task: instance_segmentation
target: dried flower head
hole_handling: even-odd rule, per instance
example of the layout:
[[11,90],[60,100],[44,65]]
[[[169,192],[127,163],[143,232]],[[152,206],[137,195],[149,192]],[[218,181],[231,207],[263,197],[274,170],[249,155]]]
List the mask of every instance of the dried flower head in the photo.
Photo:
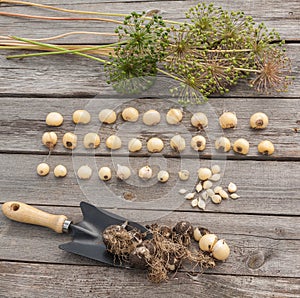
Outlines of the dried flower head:
[[291,72],[291,64],[290,59],[286,56],[284,52],[278,49],[271,48],[264,52],[263,51],[262,57],[257,57],[257,63],[258,73],[255,78],[251,81],[251,85],[259,92],[265,93],[269,93],[273,91],[281,92],[286,91],[291,82],[292,77],[290,76]]

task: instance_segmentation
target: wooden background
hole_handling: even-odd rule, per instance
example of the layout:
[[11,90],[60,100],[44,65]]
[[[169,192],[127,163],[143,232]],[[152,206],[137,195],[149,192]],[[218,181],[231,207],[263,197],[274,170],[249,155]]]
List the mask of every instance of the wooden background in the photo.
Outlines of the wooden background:
[[[189,220],[195,225],[205,226],[227,240],[231,248],[230,259],[203,274],[192,275],[182,270],[166,283],[155,285],[146,280],[145,272],[116,269],[60,250],[57,245],[71,240],[69,235],[58,235],[46,229],[12,222],[0,214],[0,297],[53,297],[58,295],[70,297],[196,297],[200,295],[206,297],[300,297],[300,259],[299,254],[300,202],[300,132],[300,55],[300,1],[241,1],[212,1],[228,10],[241,10],[253,16],[255,21],[264,22],[270,28],[276,28],[287,42],[286,47],[293,66],[294,83],[287,93],[267,96],[258,94],[248,87],[246,81],[242,82],[224,97],[212,97],[207,105],[195,108],[210,115],[209,129],[204,132],[208,139],[207,149],[198,156],[187,148],[180,156],[172,152],[168,144],[169,139],[176,131],[163,123],[149,130],[140,123],[129,129],[119,117],[115,125],[98,127],[97,113],[104,107],[111,106],[119,112],[129,103],[137,107],[141,113],[154,106],[153,100],[140,100],[133,98],[129,101],[120,98],[105,81],[104,69],[97,62],[70,55],[32,58],[20,60],[7,60],[5,56],[13,52],[0,51],[0,203],[11,200],[19,200],[56,214],[64,214],[75,221],[81,220],[80,201],[87,200],[143,223],[153,220],[172,225],[179,220]],[[218,163],[222,168],[222,186],[234,181],[238,185],[241,198],[237,200],[228,200],[219,205],[208,204],[205,212],[194,209],[177,193],[180,188],[191,190],[195,182],[194,176],[186,183],[177,183],[176,174],[180,167],[194,169],[200,165],[208,166]],[[64,124],[56,130],[60,139],[65,131],[77,131],[80,141],[87,129],[99,127],[102,141],[100,147],[94,151],[88,152],[80,146],[72,154],[59,143],[47,161],[52,168],[59,163],[64,164],[70,171],[65,179],[54,179],[52,172],[46,177],[38,177],[35,171],[36,165],[46,158],[48,153],[41,143],[41,135],[48,130],[45,124],[45,116],[52,111],[58,111],[64,115]],[[115,25],[98,22],[37,21],[0,16],[0,35],[14,35],[29,38],[41,38],[72,31],[112,31]],[[79,1],[68,3],[55,0],[49,2],[40,0],[36,2],[73,9],[118,12],[126,13],[135,10],[161,9],[166,19],[182,20],[187,9],[198,1]],[[155,172],[161,162],[170,169],[171,179],[165,186],[151,181],[148,186],[138,184],[134,178],[126,183],[113,178],[107,185],[99,182],[96,170],[101,165],[114,165],[118,162],[127,163],[135,170],[149,161],[155,165]],[[119,133],[124,143],[135,134],[141,134],[144,148],[140,153],[129,155],[124,148],[112,156],[105,147],[104,140],[112,131]],[[248,156],[239,156],[231,152],[227,154],[218,154],[213,148],[214,136],[224,134],[232,140],[243,137],[249,140],[251,148]],[[225,110],[235,111],[239,121],[237,129],[223,132],[217,129],[216,118]],[[256,111],[264,111],[269,117],[270,123],[266,131],[253,132],[248,126],[250,116]],[[60,16],[57,12],[0,3],[0,11]],[[79,35],[60,40],[59,43],[99,44],[113,41],[106,37]],[[72,112],[85,107],[91,112],[93,121],[88,128],[72,125]],[[145,141],[154,134],[162,138],[166,145],[161,155],[150,156],[145,149]],[[256,147],[261,139],[269,139],[275,144],[276,150],[273,156],[265,157],[257,154]],[[76,171],[83,162],[95,168],[92,179],[84,182],[76,180]],[[187,141],[198,132],[187,124],[195,107],[184,109],[183,134]],[[164,115],[169,108],[178,104],[158,98],[155,107]],[[132,203],[123,199],[129,192],[135,199]]]

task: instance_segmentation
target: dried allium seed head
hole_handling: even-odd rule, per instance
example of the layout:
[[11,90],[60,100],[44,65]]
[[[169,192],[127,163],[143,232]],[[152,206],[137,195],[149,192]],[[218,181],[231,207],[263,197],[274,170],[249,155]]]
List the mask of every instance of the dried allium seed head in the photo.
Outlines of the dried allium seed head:
[[273,48],[268,47],[268,49],[264,51],[262,55],[256,55],[256,61],[258,73],[256,77],[251,81],[251,85],[259,92],[268,94],[274,91],[281,92],[286,91],[288,87],[292,82],[291,69],[291,61],[282,50],[272,47]]

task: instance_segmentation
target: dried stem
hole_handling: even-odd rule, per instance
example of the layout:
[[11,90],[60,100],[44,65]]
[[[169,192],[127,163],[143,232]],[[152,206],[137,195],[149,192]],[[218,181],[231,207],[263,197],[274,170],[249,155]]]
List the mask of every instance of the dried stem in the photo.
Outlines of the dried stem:
[[[57,11],[71,13],[77,14],[96,15],[106,16],[119,17],[125,17],[129,14],[116,13],[106,12],[86,11],[78,10],[66,9],[53,6],[49,5],[39,4],[30,2],[22,1],[9,0],[5,1],[6,0],[0,0],[0,3],[5,3],[18,4],[36,7]],[[181,25],[184,23],[175,21],[169,20],[165,20],[166,23],[177,25]],[[143,17],[146,19],[151,19],[151,17]],[[112,22],[120,22],[111,20],[109,20]]]
[[[64,48],[54,45],[47,44],[34,41],[27,39],[17,37],[13,36],[12,37],[13,39],[22,41],[36,45],[44,47],[61,51],[66,51]],[[77,50],[72,53],[74,54],[88,58],[102,63],[106,63],[108,61],[92,56],[87,54],[81,53]],[[23,54],[23,58],[25,57]]]
[[52,17],[33,15],[22,14],[16,13],[0,12],[0,15],[11,17],[15,17],[33,19],[50,20],[57,21],[55,20],[74,21],[94,21],[109,22],[119,24],[123,24],[123,21],[119,21],[111,19],[101,18],[89,18],[69,17]]

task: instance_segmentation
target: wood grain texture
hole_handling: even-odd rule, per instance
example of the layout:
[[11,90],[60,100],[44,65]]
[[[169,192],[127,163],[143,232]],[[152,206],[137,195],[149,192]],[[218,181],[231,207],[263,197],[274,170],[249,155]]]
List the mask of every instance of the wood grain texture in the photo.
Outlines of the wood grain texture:
[[[107,77],[103,70],[103,66],[97,62],[86,58],[68,55],[61,56],[55,55],[51,57],[34,57],[21,60],[17,59],[6,60],[6,56],[15,52],[0,51],[0,93],[11,95],[26,96],[34,94],[36,95],[56,97],[87,97],[92,98],[98,95],[103,96],[121,96],[115,92],[111,86],[106,83]],[[300,88],[300,71],[299,67],[300,59],[299,55],[300,47],[298,43],[286,44],[287,52],[292,62],[292,74],[295,78],[292,86],[290,86],[288,92],[263,95],[256,92],[248,86],[250,80],[243,80],[236,86],[232,87],[230,92],[223,97],[262,97],[278,97],[299,98]]]
[[[70,131],[78,135],[78,145],[73,154],[97,155],[110,156],[111,152],[105,147],[105,141],[109,135],[116,134],[121,138],[123,146],[112,154],[127,156],[129,154],[127,146],[129,140],[134,137],[140,138],[143,144],[143,148],[140,152],[130,155],[143,156],[150,156],[146,146],[147,140],[155,135],[164,141],[165,147],[161,154],[170,157],[181,157],[223,159],[287,159],[300,160],[300,154],[300,109],[300,98],[284,99],[236,98],[232,100],[221,98],[213,98],[205,105],[187,107],[183,109],[184,118],[180,126],[166,124],[165,116],[169,109],[175,107],[181,108],[174,100],[157,96],[154,106],[152,99],[114,98],[99,96],[91,99],[77,98],[20,98],[6,97],[0,98],[0,103],[2,112],[0,116],[0,130],[1,134],[0,151],[5,152],[14,152],[47,154],[49,150],[40,143],[44,131],[56,131],[59,139],[53,151],[54,154],[72,154],[70,150],[63,147],[62,142],[63,134]],[[239,138],[246,138],[250,143],[250,150],[247,156],[243,156],[232,151],[225,153],[216,152],[214,143],[219,136],[227,136],[233,142]],[[236,129],[222,130],[219,125],[218,117],[226,110],[235,112],[238,119],[238,125]],[[263,130],[254,130],[249,127],[249,120],[251,115],[260,110],[269,116],[269,126]],[[142,116],[145,111],[156,108],[161,114],[162,120],[158,125],[150,127],[143,124]],[[98,118],[98,113],[103,109],[108,107],[114,109],[118,115],[117,122],[112,125],[101,124]],[[199,131],[189,123],[194,112],[204,112],[209,120],[208,126],[204,131]],[[96,132],[100,135],[101,141],[100,147],[95,150],[85,149],[83,145],[84,135],[89,132]],[[75,125],[72,120],[72,113],[78,109],[85,109],[89,111],[93,120],[87,125]],[[134,123],[125,122],[120,115],[123,109],[129,106],[136,107],[140,112],[139,122]],[[201,133],[207,139],[207,145],[205,151],[199,153],[190,148],[191,137]],[[48,127],[45,122],[47,114],[55,110],[64,116],[64,124],[60,127]],[[186,139],[186,148],[180,155],[170,148],[170,139],[176,134],[180,134]],[[257,146],[264,139],[272,141],[276,149],[274,154],[268,158],[258,153]]]
[[63,215],[55,215],[45,212],[26,204],[19,202],[13,201],[3,203],[2,207],[2,211],[5,216],[11,220],[23,223],[30,224],[47,227],[53,230],[58,233],[63,233],[63,225],[67,218]]
[[[82,219],[79,201],[87,201],[127,218],[146,224],[156,222],[173,226],[179,220],[188,220],[195,226],[205,227],[227,241],[231,249],[229,260],[202,274],[190,275],[188,268],[183,268],[166,283],[155,285],[147,281],[145,272],[107,267],[98,262],[62,251],[57,245],[71,240],[71,235],[57,234],[50,229],[13,222],[0,213],[0,297],[156,297],[247,297],[297,298],[300,292],[300,237],[300,199],[299,195],[300,159],[300,42],[299,27],[300,13],[298,0],[281,1],[277,0],[264,0],[228,1],[214,0],[215,4],[229,10],[243,10],[257,22],[263,22],[270,28],[275,28],[288,43],[286,47],[292,62],[292,69],[295,80],[287,93],[259,95],[248,86],[248,81],[242,81],[223,97],[212,96],[208,104],[184,109],[184,119],[181,125],[174,127],[166,124],[164,117],[169,108],[178,106],[177,102],[170,99],[168,92],[171,81],[158,77],[154,87],[141,96],[124,98],[108,85],[102,65],[94,61],[69,55],[13,60],[6,60],[6,55],[18,52],[0,51],[0,204],[13,199],[27,203],[53,214],[63,214],[76,223]],[[104,1],[92,0],[71,2],[36,0],[36,2],[72,9],[106,11],[125,13],[160,8],[164,18],[182,21],[186,10],[199,1],[148,1],[142,0]],[[54,22],[12,18],[0,16],[0,35],[15,35],[30,38],[41,38],[72,31],[112,32],[116,25],[99,22],[71,21],[58,21]],[[227,199],[218,206],[208,201],[205,212],[192,208],[189,201],[179,194],[178,189],[193,190],[197,180],[197,168],[214,165],[221,165],[222,179],[214,185],[227,186],[230,181],[237,183],[240,198],[236,200]],[[161,112],[163,119],[158,126],[148,127],[139,122],[128,125],[119,116],[125,106],[135,106],[142,113],[154,107]],[[250,153],[246,156],[235,155],[232,151],[226,154],[217,153],[213,147],[215,137],[225,135],[232,141],[243,136],[250,141]],[[137,169],[150,163],[156,176],[159,169],[169,169],[171,179],[165,184],[158,183],[155,177],[148,182],[142,181],[137,177]],[[111,37],[78,34],[58,40],[59,44],[101,44],[113,41]],[[57,16],[67,16],[63,13],[1,2],[0,11]],[[222,131],[218,124],[218,116],[225,110],[234,111],[238,118],[238,128]],[[249,128],[249,119],[252,114],[261,110],[269,116],[270,122],[266,130],[254,131]],[[209,127],[204,131],[198,131],[190,126],[190,115],[197,111],[205,112],[209,118]],[[92,151],[82,148],[83,134],[92,131],[99,132],[101,139],[100,147]],[[57,131],[59,141],[51,155],[41,143],[42,133],[49,130]],[[115,109],[119,118],[114,125],[101,125],[98,119],[99,110],[109,107]],[[176,133],[182,134],[187,142],[187,149],[179,156],[170,149],[169,140]],[[152,135],[162,138],[165,144],[162,154],[148,154],[145,143]],[[92,121],[88,126],[73,125],[72,112],[84,108],[92,114]],[[188,148],[191,137],[200,133],[207,137],[207,149],[199,154]],[[73,153],[62,146],[62,135],[68,131],[75,132],[79,137],[78,147]],[[256,147],[261,139],[269,139],[275,144],[276,152],[270,157],[258,155]],[[57,111],[63,114],[64,122],[60,128],[48,128],[45,123],[47,112]],[[118,134],[123,142],[122,149],[111,153],[105,146],[105,139],[112,133]],[[133,173],[128,181],[120,181],[115,176],[116,164],[128,165]],[[141,152],[128,155],[127,140],[139,136],[144,144]],[[87,163],[93,170],[92,179],[85,181],[77,180],[77,168]],[[107,184],[100,181],[96,172],[102,166],[110,166],[113,170],[113,177]],[[49,162],[51,170],[47,177],[39,177],[36,173],[36,166],[43,161]],[[53,176],[53,167],[63,163],[68,170],[68,176],[60,180]],[[181,169],[190,169],[191,177],[188,181],[180,182],[176,173]]]
[[[299,11],[299,4],[297,0],[287,1],[283,7],[281,0],[252,1],[248,0],[243,2],[242,7],[239,0],[227,2],[216,0],[214,4],[228,10],[238,11],[243,10],[245,14],[253,16],[255,23],[263,22],[270,28],[274,28],[281,34],[282,38],[289,40],[299,40],[299,20],[300,16]],[[181,22],[185,20],[185,14],[189,8],[197,4],[199,1],[99,1],[76,1],[76,3],[70,3],[64,4],[59,1],[43,1],[39,0],[34,2],[55,5],[68,9],[121,13],[128,14],[133,11],[139,12],[154,9],[161,9],[163,18]],[[0,16],[0,27],[6,29],[8,35],[15,35],[30,38],[36,38],[47,37],[71,31],[114,32],[115,24],[92,21],[52,21],[26,20],[20,21],[19,19]],[[61,17],[71,16],[76,17],[87,17],[83,15],[77,15],[21,6],[7,5],[3,4],[1,10],[9,12]],[[79,35],[75,37],[76,43],[99,43],[99,37],[92,35],[88,36],[84,35]],[[113,39],[106,37],[101,37],[101,42],[111,42]],[[74,37],[69,37],[62,41],[70,42],[74,42]],[[122,20],[121,17],[116,19]],[[98,17],[94,15],[90,17]]]
[[[35,204],[77,206],[83,199],[102,207],[150,210],[182,210],[193,211],[189,201],[184,199],[184,195],[179,194],[179,190],[183,188],[189,192],[193,190],[197,182],[197,169],[201,166],[211,166],[215,161],[203,161],[187,159],[182,160],[167,158],[130,158],[116,157],[110,158],[77,156],[79,157],[63,156],[50,156],[48,162],[51,169],[50,174],[45,177],[39,177],[36,173],[36,167],[45,157],[37,155],[2,154],[0,164],[1,202],[16,200],[26,203]],[[236,200],[226,200],[217,206],[208,200],[206,210],[211,212],[267,214],[299,215],[299,195],[300,187],[298,182],[300,171],[298,162],[254,161],[221,161],[217,162],[222,168],[222,179],[213,186],[220,185],[225,188],[232,181],[237,184],[240,198]],[[126,181],[119,181],[115,175],[115,168],[117,163],[130,166],[133,175]],[[137,177],[137,170],[143,165],[150,163],[154,172],[153,178],[146,182]],[[87,164],[93,169],[93,174],[90,180],[85,181],[77,179],[77,171],[80,166]],[[113,179],[107,182],[100,181],[97,173],[100,166],[110,166],[113,171]],[[68,175],[64,178],[55,178],[52,171],[57,164],[64,164],[68,170]],[[170,180],[164,184],[158,182],[155,176],[160,167],[170,172]],[[179,181],[177,173],[181,168],[190,170],[191,178],[187,181]],[[195,213],[202,217],[203,212],[194,208]]]
[[[151,295],[151,297],[181,297],[185,298],[198,296],[200,292],[203,297],[219,298],[221,290],[222,297],[237,297],[250,298],[254,297],[263,298],[267,297],[278,298],[289,298],[298,297],[299,289],[299,278],[272,278],[270,277],[260,278],[248,276],[225,276],[210,274],[204,274],[196,276],[190,276],[184,273],[178,273],[175,278],[171,278],[168,282],[154,286],[145,279],[145,272],[126,271],[108,267],[90,266],[75,266],[40,264],[35,264],[4,262],[0,262],[0,295],[4,298],[14,297],[19,298],[33,297],[37,295],[46,297],[50,297],[58,295],[69,297],[121,297],[145,297]],[[113,281],[110,279],[113,275]]]
[[[163,224],[173,225],[179,220],[187,219],[195,226],[199,225],[204,226],[214,232],[221,238],[225,238],[231,249],[231,255],[225,262],[221,262],[213,269],[207,270],[207,273],[216,273],[224,275],[238,275],[292,277],[300,277],[299,256],[297,252],[299,248],[299,236],[295,234],[300,224],[296,217],[260,216],[234,215],[230,216],[211,214],[204,214],[200,217],[195,213],[172,212],[165,216],[163,211],[145,211],[135,218],[141,222],[150,212],[153,218],[161,217],[158,221]],[[70,236],[57,234],[44,228],[22,224],[10,221],[1,214],[0,218],[1,228],[1,260],[8,261],[16,261],[66,264],[97,265],[102,266],[99,262],[94,261],[59,250],[58,245],[71,240]],[[78,208],[38,207],[52,213],[58,213],[65,212],[69,218],[80,220],[81,216]],[[120,210],[113,211],[120,215],[130,217],[133,213]],[[294,232],[290,227],[293,226]]]

